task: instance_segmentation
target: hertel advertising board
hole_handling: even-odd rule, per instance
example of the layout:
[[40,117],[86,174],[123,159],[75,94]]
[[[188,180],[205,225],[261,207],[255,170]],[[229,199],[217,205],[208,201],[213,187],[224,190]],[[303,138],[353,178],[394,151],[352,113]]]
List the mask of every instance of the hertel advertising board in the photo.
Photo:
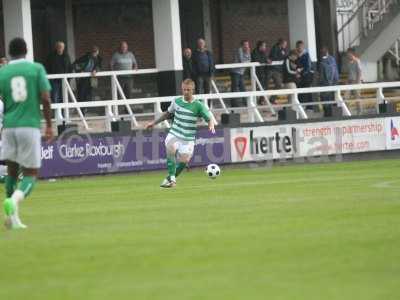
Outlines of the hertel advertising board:
[[361,152],[385,150],[386,146],[385,125],[385,120],[382,118],[369,119],[310,123],[286,125],[264,126],[252,128],[239,128],[231,130],[231,156],[233,162],[257,161],[261,160],[280,159],[284,159],[292,157],[307,157]]
[[297,144],[296,138],[299,135],[295,132],[296,128],[290,125],[280,125],[276,126],[265,126],[249,128],[239,128],[231,129],[231,154],[232,162],[258,161],[260,160],[281,159],[293,157],[293,155],[297,150],[295,148]]
[[326,122],[302,124],[295,125],[299,136],[297,140],[299,144],[297,148],[299,152],[296,155],[303,157],[340,154],[365,152],[385,150],[386,146],[385,127],[385,122],[383,118],[372,118],[366,119]]

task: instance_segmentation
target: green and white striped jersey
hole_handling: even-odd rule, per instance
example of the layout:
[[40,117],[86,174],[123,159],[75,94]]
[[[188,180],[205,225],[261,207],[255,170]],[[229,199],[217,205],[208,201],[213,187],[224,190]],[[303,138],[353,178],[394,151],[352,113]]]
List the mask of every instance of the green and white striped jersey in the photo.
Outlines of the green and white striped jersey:
[[209,111],[204,104],[200,101],[196,99],[189,103],[190,102],[185,101],[183,97],[179,97],[174,100],[169,107],[167,111],[174,115],[174,118],[172,126],[169,132],[170,133],[177,137],[187,141],[194,141],[196,136],[197,128],[197,122],[198,118],[203,118],[207,123],[211,117]]

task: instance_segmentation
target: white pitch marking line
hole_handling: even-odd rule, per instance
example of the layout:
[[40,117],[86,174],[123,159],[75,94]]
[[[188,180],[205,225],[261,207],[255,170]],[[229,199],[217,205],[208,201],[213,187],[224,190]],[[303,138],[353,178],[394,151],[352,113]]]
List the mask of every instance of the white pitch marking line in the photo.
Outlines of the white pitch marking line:
[[400,185],[394,185],[394,184],[399,182],[399,180],[394,180],[396,181],[382,181],[372,185],[372,187],[377,188],[384,189],[388,188],[393,189],[400,189]]

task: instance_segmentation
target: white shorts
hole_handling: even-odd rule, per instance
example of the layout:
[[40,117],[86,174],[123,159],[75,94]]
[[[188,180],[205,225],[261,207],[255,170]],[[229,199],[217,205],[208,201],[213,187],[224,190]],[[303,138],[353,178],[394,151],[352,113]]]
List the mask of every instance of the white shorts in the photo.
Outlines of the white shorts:
[[39,129],[26,127],[22,127],[20,128],[4,128],[2,134],[2,138],[1,159],[18,163],[22,167],[30,169],[39,169],[41,166],[41,133]]
[[172,148],[172,147],[180,154],[192,156],[194,149],[195,142],[193,141],[187,141],[179,138],[169,133],[166,138],[165,140],[165,144],[167,148]]

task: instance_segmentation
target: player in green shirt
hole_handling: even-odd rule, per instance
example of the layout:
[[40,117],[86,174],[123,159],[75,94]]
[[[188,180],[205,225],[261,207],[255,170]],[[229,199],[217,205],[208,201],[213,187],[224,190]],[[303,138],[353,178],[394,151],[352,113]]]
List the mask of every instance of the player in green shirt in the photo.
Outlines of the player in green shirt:
[[[41,163],[41,117],[40,104],[43,105],[44,116],[46,121],[45,136],[47,140],[52,140],[50,105],[50,85],[44,68],[41,64],[30,62],[25,59],[27,52],[26,42],[21,38],[14,38],[9,45],[9,53],[12,59],[9,64],[0,69],[0,95],[4,104],[1,158],[7,162],[8,174],[5,179],[6,199],[3,204],[6,217],[5,225],[9,229],[15,229],[26,228],[19,218],[18,210],[20,202],[26,198],[33,190]],[[21,168],[23,178],[18,183],[18,173]]]
[[170,188],[176,186],[176,177],[182,172],[193,155],[198,118],[202,118],[208,123],[208,127],[211,132],[215,134],[214,123],[212,120],[210,112],[200,100],[195,99],[193,95],[195,87],[194,81],[186,79],[182,84],[183,97],[176,98],[171,104],[168,109],[161,117],[154,121],[147,124],[146,129],[152,128],[156,125],[166,120],[173,118],[173,122],[170,130],[165,140],[167,156],[167,161],[168,175],[160,185],[164,188]]

